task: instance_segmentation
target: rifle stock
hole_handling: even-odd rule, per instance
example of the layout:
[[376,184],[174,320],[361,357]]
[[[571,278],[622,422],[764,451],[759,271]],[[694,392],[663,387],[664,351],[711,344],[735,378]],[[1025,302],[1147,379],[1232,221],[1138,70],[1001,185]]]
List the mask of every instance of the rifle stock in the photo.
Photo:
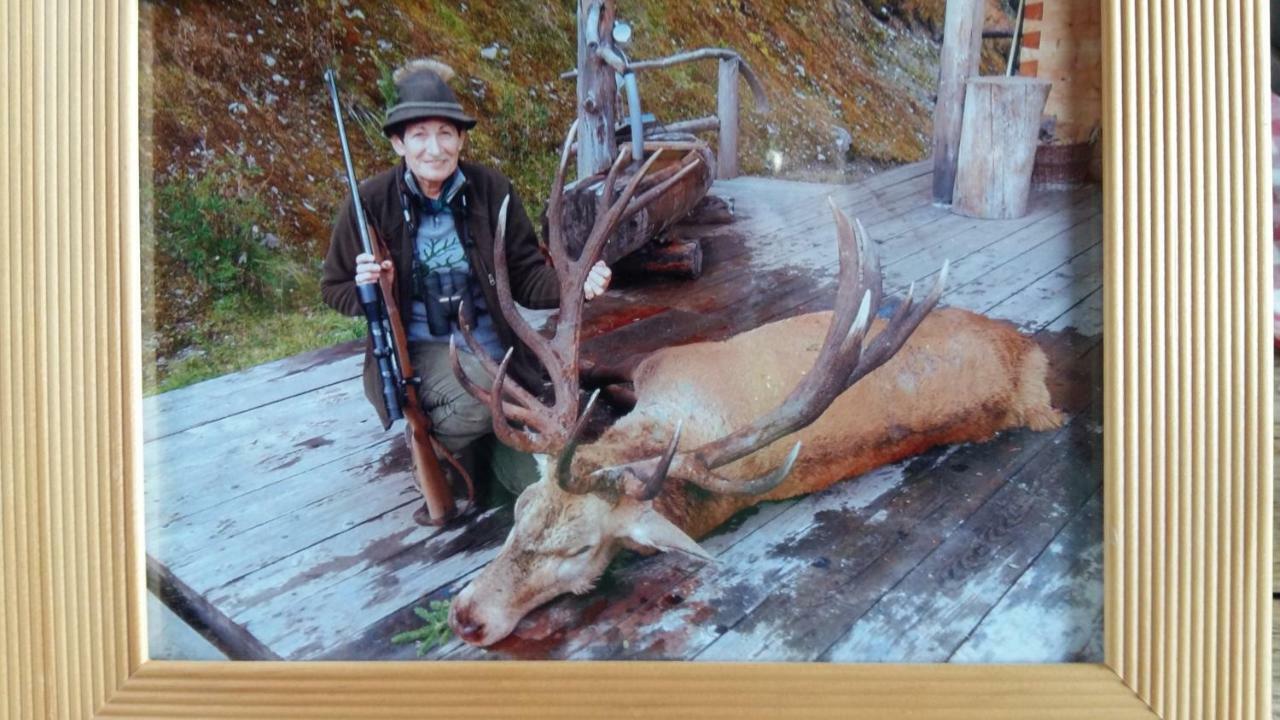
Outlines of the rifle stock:
[[[398,384],[403,395],[402,412],[410,428],[409,442],[416,480],[425,500],[430,518],[434,524],[441,524],[456,515],[456,508],[450,488],[430,440],[431,421],[421,407],[418,389],[418,379],[414,373],[406,334],[395,295],[395,272],[379,275],[379,286],[398,366],[403,374]],[[367,230],[373,246],[375,261],[380,263],[390,255],[373,225],[368,225]]]

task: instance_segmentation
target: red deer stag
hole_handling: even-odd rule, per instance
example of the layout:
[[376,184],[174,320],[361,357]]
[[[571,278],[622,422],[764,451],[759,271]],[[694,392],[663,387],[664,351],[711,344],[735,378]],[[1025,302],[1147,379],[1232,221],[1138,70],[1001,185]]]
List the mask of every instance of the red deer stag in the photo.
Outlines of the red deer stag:
[[639,363],[633,375],[637,405],[592,443],[580,442],[597,394],[580,410],[578,333],[584,280],[612,230],[643,198],[631,198],[644,168],[613,199],[614,176],[627,158],[623,149],[601,196],[599,218],[578,259],[569,258],[558,221],[571,129],[548,204],[550,250],[561,281],[561,315],[549,340],[518,318],[498,257],[500,308],[551,375],[555,401],[549,406],[507,379],[508,360],[486,366],[493,381],[479,384],[453,365],[469,391],[491,405],[496,435],[509,446],[544,457],[542,477],[518,496],[514,526],[497,556],[452,602],[450,626],[466,642],[484,647],[505,638],[526,613],[562,594],[589,592],[618,550],[675,551],[710,560],[696,541],[745,506],[808,493],[939,444],[986,440],[1001,430],[1023,425],[1042,430],[1060,425],[1061,415],[1049,403],[1044,352],[1009,325],[961,310],[933,310],[945,283],[946,265],[924,302],[914,303],[910,291],[889,320],[875,320],[881,299],[881,275],[864,228],[833,206],[839,244],[839,277],[834,310],[784,319],[720,342],[703,342],[660,350]]

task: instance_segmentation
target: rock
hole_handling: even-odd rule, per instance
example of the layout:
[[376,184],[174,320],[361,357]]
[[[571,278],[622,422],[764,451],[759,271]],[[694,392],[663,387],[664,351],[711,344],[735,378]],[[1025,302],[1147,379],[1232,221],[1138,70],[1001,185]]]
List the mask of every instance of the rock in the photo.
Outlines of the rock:
[[277,249],[281,246],[282,242],[279,237],[272,233],[267,233],[260,241],[263,246],[273,250]]
[[277,63],[276,58],[272,55],[267,53],[263,53],[262,58],[267,67],[274,67]]
[[244,103],[234,102],[228,105],[228,111],[232,114],[247,114],[247,107]]
[[499,53],[499,47],[496,43],[481,49],[480,53],[482,57],[487,60],[493,60],[497,58]]
[[357,8],[350,10],[346,13],[346,17],[353,19],[358,19],[362,20],[366,18],[364,14],[360,9]]

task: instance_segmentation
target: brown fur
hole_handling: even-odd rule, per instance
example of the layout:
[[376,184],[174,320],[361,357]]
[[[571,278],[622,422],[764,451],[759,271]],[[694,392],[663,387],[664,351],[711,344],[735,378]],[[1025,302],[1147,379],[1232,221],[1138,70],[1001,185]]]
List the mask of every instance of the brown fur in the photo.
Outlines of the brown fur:
[[[846,478],[942,444],[983,441],[1002,430],[1025,425],[1037,431],[1059,426],[1063,416],[1050,405],[1045,379],[1048,362],[1039,347],[1008,324],[958,309],[938,309],[929,314],[896,357],[842,394],[814,424],[720,470],[727,477],[751,477],[778,466],[797,439],[805,443],[794,470],[783,484],[764,497],[715,496],[671,481],[655,502],[660,512],[695,538],[705,535],[739,510],[762,500],[773,500],[814,492]],[[809,369],[825,335],[831,313],[814,313],[769,324],[722,342],[701,343],[665,349],[647,358],[636,370],[635,385],[640,404],[592,445],[580,450],[578,471],[624,462],[659,451],[678,419],[686,420],[682,448],[693,447],[725,434],[775,407]],[[873,338],[885,322],[877,319],[870,334]]]

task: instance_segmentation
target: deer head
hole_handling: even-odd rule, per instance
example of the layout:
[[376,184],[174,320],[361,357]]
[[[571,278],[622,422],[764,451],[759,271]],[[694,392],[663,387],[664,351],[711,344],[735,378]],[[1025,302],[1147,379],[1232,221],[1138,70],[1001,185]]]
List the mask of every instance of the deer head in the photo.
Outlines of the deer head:
[[[457,635],[473,645],[489,645],[507,636],[525,614],[561,594],[589,592],[619,550],[675,551],[706,560],[712,559],[688,534],[657,511],[654,501],[670,477],[718,494],[752,495],[768,493],[786,478],[802,449],[798,441],[780,466],[756,478],[736,479],[716,471],[815,421],[839,394],[893,356],[937,302],[945,282],[946,264],[929,296],[917,305],[910,290],[885,327],[868,343],[865,338],[882,296],[880,271],[864,228],[832,205],[837,229],[840,265],[834,312],[813,367],[778,406],[751,422],[716,438],[704,439],[703,427],[689,433],[696,441],[681,444],[683,421],[676,421],[665,439],[635,438],[655,451],[625,463],[607,453],[576,453],[599,392],[592,394],[579,413],[578,340],[585,277],[616,225],[680,177],[671,174],[637,199],[634,193],[654,157],[633,176],[615,200],[612,193],[618,175],[629,159],[629,148],[622,148],[605,181],[595,224],[578,259],[569,258],[559,221],[565,169],[575,130],[571,129],[548,204],[549,248],[560,281],[561,307],[554,334],[548,339],[523,322],[512,304],[500,238],[496,244],[500,309],[551,375],[554,399],[549,405],[506,379],[511,353],[500,363],[486,365],[493,378],[484,385],[466,376],[453,352],[455,372],[472,394],[491,405],[495,434],[507,445],[542,456],[542,476],[516,501],[514,527],[494,560],[453,601],[449,622]],[[463,333],[480,359],[485,357],[467,332]]]

